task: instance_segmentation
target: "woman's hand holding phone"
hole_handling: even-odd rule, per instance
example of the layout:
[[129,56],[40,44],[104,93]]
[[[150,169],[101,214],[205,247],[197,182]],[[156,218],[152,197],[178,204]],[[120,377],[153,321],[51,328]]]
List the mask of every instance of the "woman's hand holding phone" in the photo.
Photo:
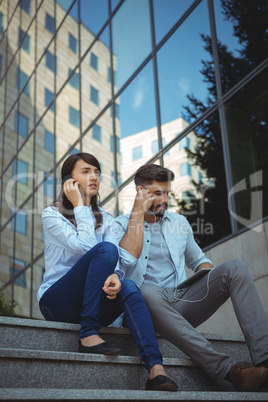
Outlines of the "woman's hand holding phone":
[[83,206],[84,204],[82,195],[80,187],[78,182],[75,181],[70,175],[66,176],[62,183],[63,183],[63,190],[67,198],[72,204],[74,208],[78,206]]

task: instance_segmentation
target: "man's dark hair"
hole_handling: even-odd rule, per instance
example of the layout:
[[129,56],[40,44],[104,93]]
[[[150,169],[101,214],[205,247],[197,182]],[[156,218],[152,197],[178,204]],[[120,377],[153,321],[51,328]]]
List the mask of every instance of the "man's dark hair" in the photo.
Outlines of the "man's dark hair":
[[137,171],[135,175],[134,181],[136,186],[142,186],[144,187],[148,185],[152,184],[153,181],[162,182],[168,182],[173,181],[175,176],[173,172],[170,170],[161,166],[154,164],[148,164],[140,167]]

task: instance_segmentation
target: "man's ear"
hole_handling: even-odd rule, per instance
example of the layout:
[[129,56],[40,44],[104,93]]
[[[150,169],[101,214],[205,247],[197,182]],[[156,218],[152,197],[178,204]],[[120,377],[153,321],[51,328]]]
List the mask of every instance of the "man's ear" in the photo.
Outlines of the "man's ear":
[[139,187],[138,185],[136,189],[138,193],[139,190],[141,190],[145,188],[141,185],[139,185]]

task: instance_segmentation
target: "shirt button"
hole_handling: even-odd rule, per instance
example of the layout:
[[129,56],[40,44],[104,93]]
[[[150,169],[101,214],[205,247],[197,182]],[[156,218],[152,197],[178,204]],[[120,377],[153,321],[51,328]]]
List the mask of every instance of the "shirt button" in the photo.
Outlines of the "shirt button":
[[145,227],[146,228],[148,228],[147,224]]
[[149,243],[149,240],[147,240],[147,243]]
[[149,257],[145,256],[145,260],[146,259]]

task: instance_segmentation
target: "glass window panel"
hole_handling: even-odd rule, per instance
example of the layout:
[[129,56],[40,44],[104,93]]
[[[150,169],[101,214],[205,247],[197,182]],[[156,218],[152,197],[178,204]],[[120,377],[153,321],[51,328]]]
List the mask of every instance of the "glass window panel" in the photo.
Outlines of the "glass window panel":
[[158,138],[157,140],[153,140],[152,143],[152,151],[153,153],[157,153],[159,151]]
[[[26,264],[25,262],[18,259],[16,259],[10,258],[10,278],[11,280],[18,274],[22,271]],[[16,278],[14,283],[15,283],[16,286],[26,287],[26,279],[25,270],[21,275]]]
[[[69,147],[73,145],[78,139],[80,135],[80,124],[81,110],[79,96],[79,91],[67,83],[62,90],[57,99],[57,110],[56,129],[55,133],[57,142],[56,147],[57,152],[56,155],[56,159],[59,160],[63,157],[65,158],[65,154],[70,152]],[[75,144],[75,148],[79,148],[79,144]]]
[[190,141],[189,137],[184,137],[179,143],[180,150],[185,149],[183,148],[188,148],[189,150],[190,146]]
[[46,59],[46,67],[50,69],[53,72],[57,72],[57,58],[52,53],[47,50],[46,53],[45,57]]
[[98,72],[90,66],[89,60],[89,56],[84,59],[81,65],[81,103],[82,125],[82,130],[83,132],[98,115],[111,99],[111,85],[108,81],[107,73],[107,69],[110,65],[110,49],[103,42],[101,37],[99,41],[96,42],[92,48],[92,52],[98,57]]
[[[114,138],[112,134],[110,137],[110,151],[113,152],[114,152]],[[116,152],[120,154],[120,138],[118,137],[116,137]]]
[[15,180],[17,177],[17,181],[25,185],[29,184],[28,183],[28,163],[20,159],[15,159],[13,162],[13,176]]
[[[108,19],[108,1],[106,0],[91,1],[85,0],[80,1],[81,7],[81,21],[84,26],[88,29],[95,35],[99,32],[103,25]],[[108,47],[109,38],[106,36],[102,39]]]
[[[79,73],[74,73],[70,79],[69,80],[69,84],[74,88],[78,90],[79,90]],[[69,69],[69,76],[71,75],[72,71],[73,70]]]
[[99,91],[92,86],[90,86],[90,100],[96,104],[97,105],[99,105]]
[[[78,63],[78,39],[79,35],[78,30],[78,24],[76,20],[72,18],[72,14],[69,14],[63,22],[62,22],[57,34],[57,48],[58,50],[56,55],[57,57],[57,71],[61,72],[56,76],[56,85],[57,91],[62,88],[70,74],[70,71],[74,70]],[[68,97],[72,97],[71,93],[72,91],[70,88],[66,88],[65,92]],[[77,78],[72,78],[71,85],[76,81],[77,83]],[[80,73],[78,68],[75,70],[75,74]],[[61,10],[61,12],[62,18],[64,14]],[[52,54],[56,53],[51,49]],[[76,2],[72,9],[73,10],[76,4]],[[83,28],[81,25],[81,31]],[[75,95],[75,99],[78,94]]]
[[98,70],[98,57],[93,53],[91,53],[90,56],[90,66],[96,70],[97,72]]
[[132,153],[132,159],[134,160],[141,159],[142,157],[142,146],[138,146],[138,147],[133,148]]
[[49,14],[47,13],[46,12],[45,23],[45,27],[50,33],[54,34],[55,30],[55,18]]
[[14,129],[15,133],[19,134],[23,137],[25,138],[29,135],[28,134],[29,119],[21,113],[20,113],[16,111],[15,114],[15,120]]
[[[210,95],[209,105],[215,101],[214,97],[214,91],[209,92],[208,87],[215,86],[214,81],[214,70],[211,56],[204,48],[206,44],[203,40],[201,34],[210,35],[207,5],[207,2],[201,2],[159,51],[157,55],[158,65],[161,116],[162,124],[182,116],[185,111],[185,107],[189,106],[189,101],[188,96],[195,98],[203,104],[199,113],[203,113],[207,106],[206,104],[208,95]],[[206,84],[207,77],[203,72],[204,69],[203,60],[207,61],[209,59],[212,64],[209,66],[212,70],[211,77],[212,83]]]
[[268,11],[266,2],[257,0],[256,1],[248,2],[245,8],[243,3],[238,3],[233,1],[225,2],[214,1],[217,35],[219,42],[218,50],[219,54],[220,68],[223,93],[228,90],[262,62],[266,58],[268,53],[267,26]]
[[29,14],[30,14],[31,0],[20,0],[20,5],[21,9],[22,9]]
[[230,153],[233,187],[230,192],[229,196],[234,202],[236,210],[230,211],[236,220],[239,228],[244,227],[248,227],[258,220],[261,220],[268,215],[268,208],[266,200],[268,199],[268,121],[267,115],[268,103],[268,98],[267,91],[263,83],[268,81],[268,70],[267,68],[255,78],[235,95],[225,104],[225,112],[227,123],[227,130]]
[[25,85],[29,78],[29,76],[18,68],[17,69],[17,75],[16,77],[17,87],[19,90],[20,92],[23,88],[23,93],[26,93],[24,94],[29,95],[30,89],[30,85],[29,81],[25,87]]
[[[51,91],[46,88],[45,89],[45,101],[44,103],[47,108],[53,100],[54,99],[54,95]],[[53,113],[55,110],[55,104],[54,101],[50,107],[50,109]]]
[[160,41],[168,32],[172,27],[181,17],[193,2],[192,0],[181,1],[175,0],[153,0],[153,4],[155,25],[155,33],[156,43],[160,42]]
[[69,106],[69,123],[73,125],[78,128],[80,127],[80,115],[79,110],[77,110],[71,106]]
[[191,177],[192,176],[191,169],[191,165],[187,163],[184,163],[180,164],[180,175],[183,176],[187,175]]
[[153,71],[152,64],[150,61],[146,66],[120,96],[120,103],[117,99],[118,111],[120,108],[120,121],[119,119],[120,126],[121,138],[149,129],[152,127],[156,126],[155,98],[153,76]]
[[[28,264],[31,260],[32,239],[31,235],[32,219],[32,215],[27,215],[27,212],[31,207],[31,200],[23,208],[23,213],[26,213],[25,216],[27,220],[26,225],[26,235],[17,231],[16,233],[15,240],[14,249],[15,253],[14,257],[14,261],[18,260],[24,262],[24,261]],[[16,307],[16,313],[22,316],[29,316],[30,303],[31,281],[31,268],[27,268],[17,279],[18,279],[24,276],[24,286],[19,286],[15,283],[14,290],[14,298],[18,304]],[[18,268],[19,267],[15,265],[14,268]],[[23,267],[19,270],[22,272]]]
[[98,125],[96,123],[93,127],[92,132],[92,138],[93,138],[97,141],[101,143],[102,141],[101,131],[101,127]]
[[2,76],[2,72],[3,58],[1,54],[0,55],[0,78]]
[[[172,183],[172,190],[170,198],[169,207],[171,211],[183,214],[187,219],[192,227],[195,238],[198,243],[202,248],[209,245],[231,233],[230,218],[228,207],[228,197],[226,184],[220,127],[218,112],[215,112],[206,120],[193,131],[188,134],[189,142],[189,149],[179,145],[181,141],[185,143],[184,139],[177,143],[164,156],[164,166],[172,170],[175,175],[175,179]],[[180,126],[182,118],[178,118],[178,126]],[[174,137],[177,128],[174,126],[174,131],[172,135]],[[202,176],[202,182],[200,182],[200,173]],[[186,120],[183,124],[187,125]]]
[[69,47],[76,55],[77,51],[77,40],[73,35],[69,33]]
[[[15,214],[11,221],[11,228],[14,232],[14,230],[18,233],[25,235],[26,235],[27,231],[27,215],[23,212],[25,211],[20,211]],[[11,210],[11,215],[13,215],[14,211],[14,209]]]
[[[111,132],[113,132],[113,127],[112,120],[110,116],[110,110],[107,110],[101,117],[93,127],[93,129],[89,130],[82,140],[82,148],[83,152],[88,152],[92,154],[97,158],[101,165],[101,177],[100,196],[100,200],[103,201],[111,192],[113,190],[111,186],[111,172],[114,171],[114,154],[110,150],[110,140]],[[107,203],[112,207],[110,209],[113,213],[115,206],[116,201],[115,197],[111,197],[113,198]],[[117,164],[120,169],[120,156],[121,155],[117,154]],[[101,132],[101,143],[98,139]]]
[[54,147],[55,149],[54,142],[54,136],[50,131],[46,130],[45,131],[45,135],[44,148],[48,151],[52,153],[54,153]]
[[4,31],[4,17],[2,13],[0,11],[0,33],[3,33]]
[[44,180],[45,178],[44,185],[44,194],[52,199],[54,198],[54,193],[55,181],[53,175],[50,175],[46,172],[44,172]]
[[[149,6],[148,0],[129,0],[123,4],[113,18],[112,29],[113,27],[113,49],[116,56],[116,86],[118,90],[133,73],[141,63],[148,55],[152,51]],[[137,25],[137,21],[139,21],[138,27]]]
[[18,45],[19,47],[21,43],[21,48],[25,50],[25,51],[29,53],[30,51],[30,36],[23,31],[23,30],[19,28],[18,41]]

